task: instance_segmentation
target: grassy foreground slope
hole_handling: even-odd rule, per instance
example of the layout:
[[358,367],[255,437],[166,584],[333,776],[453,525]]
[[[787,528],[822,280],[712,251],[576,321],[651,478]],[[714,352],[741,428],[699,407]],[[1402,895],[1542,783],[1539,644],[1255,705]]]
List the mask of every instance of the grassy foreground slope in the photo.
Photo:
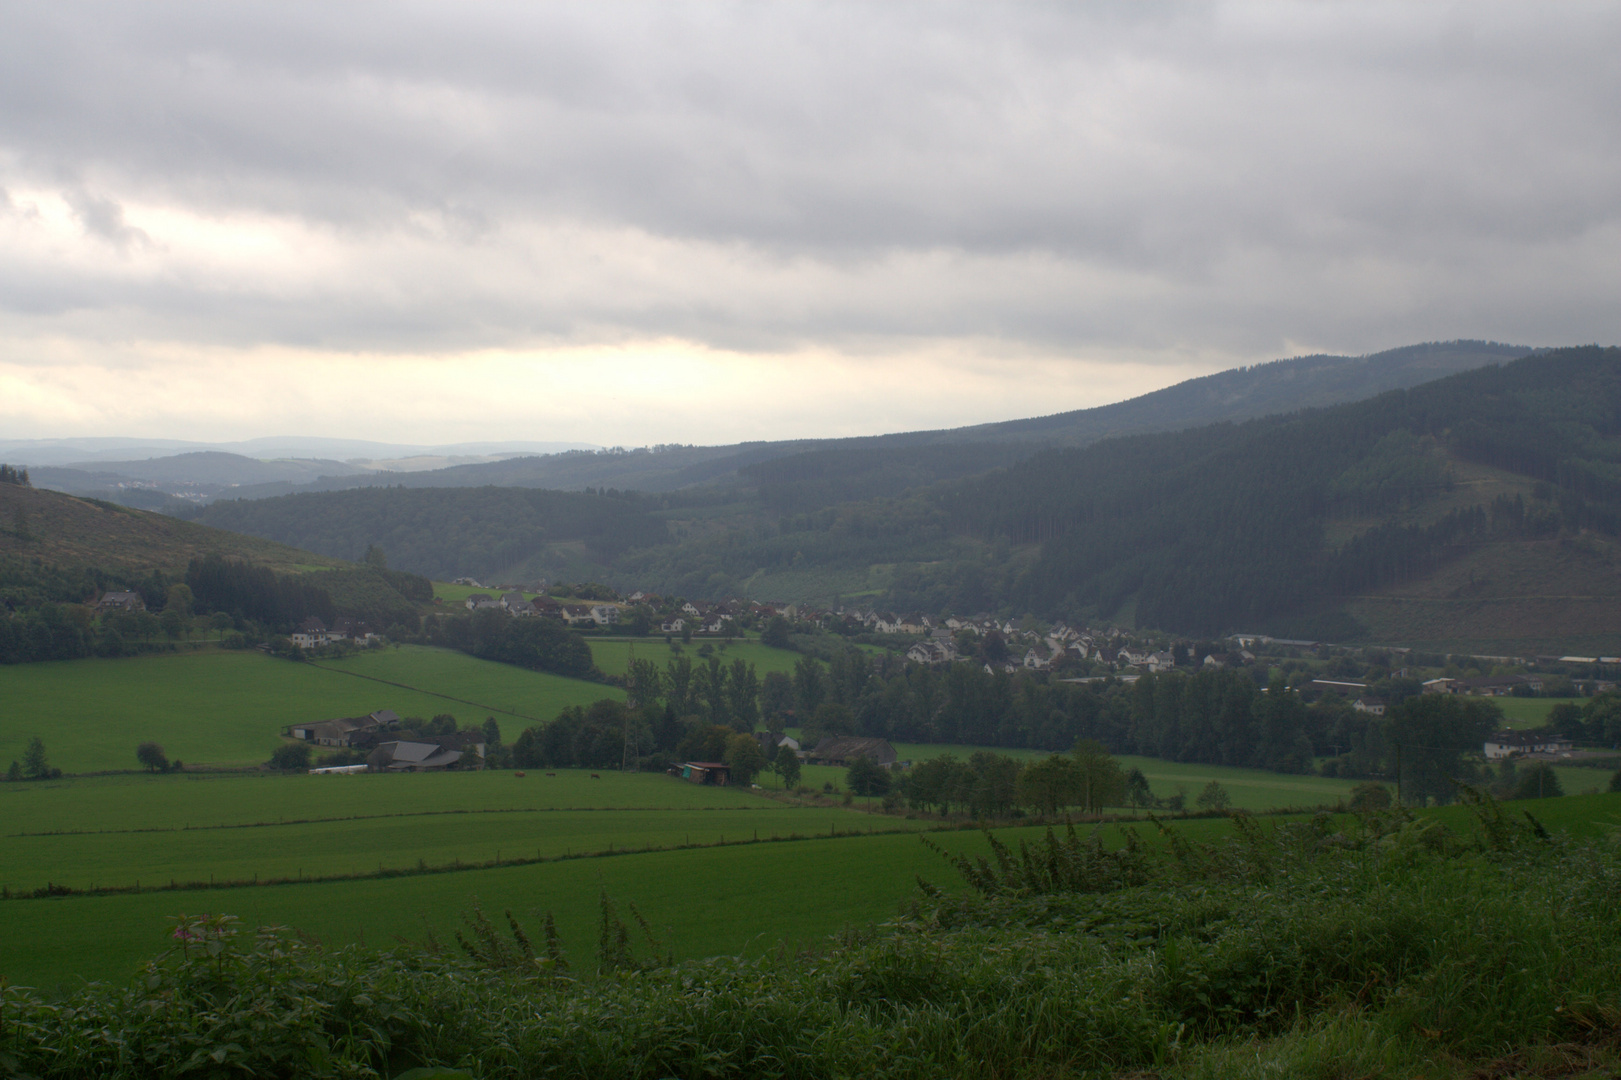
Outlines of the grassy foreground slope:
[[245,766],[267,761],[287,724],[392,709],[403,716],[429,717],[444,712],[475,724],[492,714],[512,735],[537,720],[549,720],[562,708],[622,694],[612,687],[489,662],[447,650],[404,646],[318,664],[293,663],[259,653],[210,651],[109,660],[93,659],[0,667],[0,761],[19,760],[30,737],[39,736],[46,745],[51,764],[68,772],[135,769],[134,748],[144,741],[157,740],[170,756],[191,764]]
[[[622,1076],[977,1078],[1048,1080],[1071,1077],[1428,1077],[1613,1076],[1621,1062],[1613,1036],[1621,987],[1621,926],[1613,917],[1621,864],[1612,846],[1533,828],[1489,803],[1456,830],[1431,815],[1210,824],[1226,834],[1183,830],[1183,844],[1096,845],[1075,837],[990,866],[963,866],[959,882],[919,891],[901,918],[803,954],[745,945],[760,959],[640,965],[607,932],[598,951],[567,944],[571,971],[529,960],[502,928],[472,953],[322,954],[288,934],[257,945],[193,924],[189,959],[174,955],[123,990],[88,990],[62,1010],[24,993],[12,995],[10,1049],[22,1070],[39,1075],[157,1076],[209,1058],[249,1075],[395,1075],[414,1065],[454,1067],[473,1077]],[[819,881],[776,857],[792,851],[850,893],[866,884],[838,854],[897,842],[890,837],[716,849],[707,865],[680,853],[601,860],[603,872],[646,858],[649,922],[665,926],[667,890],[699,878],[709,893],[686,890],[674,907],[687,926],[719,896],[725,929],[797,908]],[[371,911],[400,897],[328,895],[329,907]],[[1572,814],[1621,804],[1621,795],[1566,801]],[[972,834],[941,838],[946,849],[972,855]]]

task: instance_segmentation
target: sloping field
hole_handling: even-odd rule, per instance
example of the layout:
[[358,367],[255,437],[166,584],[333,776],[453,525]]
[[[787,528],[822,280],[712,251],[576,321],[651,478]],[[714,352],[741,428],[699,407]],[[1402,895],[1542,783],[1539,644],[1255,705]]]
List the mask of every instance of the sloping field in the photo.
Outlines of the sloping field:
[[1478,546],[1428,578],[1350,601],[1346,609],[1368,628],[1368,640],[1429,650],[1512,655],[1539,652],[1616,655],[1621,646],[1621,559],[1611,543],[1584,536],[1577,539],[1495,543]]
[[1504,727],[1510,730],[1540,727],[1554,707],[1560,704],[1572,704],[1579,707],[1586,703],[1586,698],[1528,698],[1502,697],[1494,700],[1504,714]]
[[0,765],[21,758],[30,736],[42,738],[51,764],[69,773],[136,768],[135,747],[149,739],[161,743],[170,758],[193,764],[249,766],[265,761],[281,741],[280,732],[290,723],[363,714],[386,707],[404,716],[427,717],[446,712],[475,725],[494,714],[509,739],[536,720],[549,720],[565,707],[623,694],[612,687],[491,663],[447,650],[403,646],[313,665],[276,659],[259,652],[199,652],[110,660],[93,659],[0,667]]
[[563,771],[554,776],[534,772],[520,779],[506,772],[333,776],[98,777],[0,787],[0,884],[12,892],[32,891],[50,884],[74,888],[311,878],[652,848],[665,848],[869,829],[917,829],[921,823],[869,817],[844,810],[786,806],[736,788],[701,787],[662,775]]
[[632,648],[637,659],[653,661],[662,671],[667,662],[684,655],[696,666],[708,661],[697,652],[706,643],[713,646],[715,655],[727,666],[739,658],[754,665],[759,676],[775,671],[791,672],[802,655],[790,650],[773,648],[754,640],[734,639],[729,645],[720,640],[700,638],[682,646],[678,654],[658,636],[633,641],[588,639],[596,666],[605,673],[621,675],[627,671]]
[[[124,895],[0,901],[0,973],[18,984],[50,988],[82,978],[121,979],[167,945],[167,918],[181,912],[229,912],[248,925],[288,925],[331,945],[362,943],[378,949],[433,938],[448,945],[462,915],[476,902],[498,920],[508,908],[533,931],[546,910],[554,913],[568,954],[589,969],[596,937],[599,893],[607,890],[630,922],[625,903],[634,902],[676,958],[734,954],[757,957],[817,943],[843,928],[887,919],[914,893],[919,876],[948,891],[962,887],[954,871],[912,836],[851,834],[834,838],[623,855],[388,879]],[[1621,833],[1621,794],[1514,803],[1509,812],[1530,808],[1547,827],[1593,837]],[[930,837],[945,850],[973,856],[987,852],[982,834],[966,829]],[[1231,827],[1225,818],[1176,822],[1176,830],[1193,840],[1215,840]],[[1476,828],[1465,807],[1431,811],[1461,834]],[[1000,830],[997,837],[1010,845],[1042,835],[1038,828]],[[1134,827],[1146,843],[1164,842],[1151,826]],[[1105,827],[1101,834],[1111,846],[1122,841],[1120,828]]]
[[[630,923],[626,902],[634,902],[676,958],[737,954],[754,956],[815,944],[843,928],[886,919],[915,891],[918,875],[947,890],[961,887],[955,872],[911,835],[849,835],[832,838],[635,854],[384,879],[191,891],[0,901],[0,974],[17,984],[51,988],[76,979],[123,979],[167,945],[168,918],[182,912],[228,912],[249,925],[287,925],[332,945],[359,943],[385,949],[400,941],[423,942],[429,934],[450,947],[461,916],[476,903],[498,920],[508,907],[534,933],[545,911],[554,912],[566,947],[576,963],[591,964],[597,934],[599,893],[606,889]],[[967,829],[934,837],[949,851],[979,854],[988,850],[981,833]],[[1229,828],[1225,819],[1187,822],[1189,835],[1209,836]],[[1037,828],[998,833],[1008,843],[1041,835]]]
[[[244,559],[285,572],[346,565],[343,561],[314,554],[278,543],[153,513],[49,491],[0,484],[0,518],[7,526],[0,530],[0,557],[35,559],[68,566],[96,566],[145,574],[158,567],[172,574],[183,574],[190,559],[213,553]],[[18,522],[27,527],[19,532]]]

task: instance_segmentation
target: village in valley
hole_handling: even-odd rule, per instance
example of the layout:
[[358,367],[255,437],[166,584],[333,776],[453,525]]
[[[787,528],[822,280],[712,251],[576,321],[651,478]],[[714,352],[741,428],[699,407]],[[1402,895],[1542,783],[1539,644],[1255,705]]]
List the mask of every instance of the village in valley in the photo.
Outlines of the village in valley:
[[[1310,703],[1338,703],[1368,717],[1384,717],[1388,704],[1377,688],[1394,677],[1418,693],[1493,698],[1604,694],[1615,691],[1621,656],[1418,656],[1409,649],[1354,646],[1242,633],[1200,641],[1110,627],[1098,628],[992,616],[901,614],[856,606],[828,608],[742,599],[695,601],[636,590],[623,596],[602,584],[492,588],[466,577],[451,584],[470,591],[459,602],[469,613],[497,613],[513,619],[549,619],[591,635],[592,639],[695,644],[707,654],[713,644],[753,638],[787,647],[795,635],[814,635],[827,642],[853,642],[926,668],[968,663],[987,675],[1038,674],[1062,683],[1131,685],[1145,675],[1248,670],[1264,693],[1271,689],[1274,668],[1285,673],[1280,686]],[[287,725],[283,735],[327,753],[310,773],[401,772],[482,769],[492,764],[491,747],[500,745],[499,729],[437,731],[421,721],[407,722],[390,709],[366,715]],[[911,766],[888,740],[831,732],[802,747],[792,711],[772,717],[752,734],[768,763],[786,752],[811,765],[845,768],[858,759],[897,773]],[[1562,732],[1498,730],[1481,745],[1481,758],[1489,764],[1608,762],[1615,752],[1578,746]],[[381,646],[384,639],[360,622],[310,617],[290,637],[291,645],[308,653]],[[727,785],[732,768],[723,761],[674,761],[665,771],[695,784]],[[135,594],[107,594],[103,607],[138,606]]]

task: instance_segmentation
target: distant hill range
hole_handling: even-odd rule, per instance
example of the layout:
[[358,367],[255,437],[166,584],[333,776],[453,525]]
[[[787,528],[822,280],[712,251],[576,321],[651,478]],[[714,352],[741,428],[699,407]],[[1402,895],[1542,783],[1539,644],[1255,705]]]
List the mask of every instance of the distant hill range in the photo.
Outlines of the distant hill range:
[[376,443],[358,440],[285,437],[216,444],[113,438],[54,440],[0,440],[0,460],[29,468],[36,486],[174,513],[186,513],[186,504],[197,505],[245,487],[294,489],[327,478],[364,477],[379,471],[396,474],[583,448],[578,443],[473,443],[433,446]]

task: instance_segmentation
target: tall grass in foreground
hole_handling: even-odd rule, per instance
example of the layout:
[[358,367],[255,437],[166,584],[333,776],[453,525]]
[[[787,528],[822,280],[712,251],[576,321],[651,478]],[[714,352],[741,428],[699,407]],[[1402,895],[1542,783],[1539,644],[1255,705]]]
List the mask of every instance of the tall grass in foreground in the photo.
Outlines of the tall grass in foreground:
[[12,987],[0,1012],[0,1069],[39,1076],[388,1076],[429,1063],[484,1077],[1071,1077],[1154,1070],[1160,1076],[1449,1076],[1498,1057],[1532,1065],[1537,1054],[1602,1062],[1621,1027],[1621,860],[1612,846],[1568,841],[1477,799],[1478,829],[1462,837],[1435,820],[1395,812],[1340,831],[1327,818],[1266,828],[1241,817],[1233,840],[1115,848],[1072,831],[979,860],[951,859],[973,889],[950,897],[926,884],[900,917],[808,954],[670,964],[636,941],[605,897],[597,962],[563,958],[553,933],[506,929],[474,912],[460,950],[327,954],[273,930],[249,941],[221,917],[179,923],[175,948],[127,987],[90,987],[69,1001],[48,1003]]

